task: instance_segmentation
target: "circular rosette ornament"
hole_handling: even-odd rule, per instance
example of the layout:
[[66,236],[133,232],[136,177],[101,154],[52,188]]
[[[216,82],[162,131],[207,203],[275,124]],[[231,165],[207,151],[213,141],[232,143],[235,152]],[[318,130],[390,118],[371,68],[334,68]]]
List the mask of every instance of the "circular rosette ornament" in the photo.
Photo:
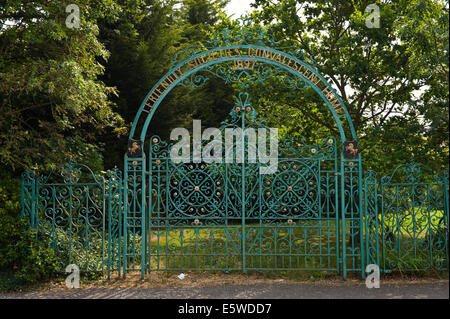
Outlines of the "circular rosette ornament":
[[223,195],[221,174],[218,173],[217,166],[209,167],[204,163],[196,164],[190,163],[178,166],[171,172],[169,189],[170,211],[173,217],[208,216],[216,212],[221,211],[220,205],[223,200]]
[[289,163],[283,163],[279,173],[269,182],[264,183],[264,199],[265,203],[269,209],[270,215],[303,217],[308,216],[317,210],[318,195],[317,184],[317,173],[314,167],[310,167],[299,162],[293,162]]

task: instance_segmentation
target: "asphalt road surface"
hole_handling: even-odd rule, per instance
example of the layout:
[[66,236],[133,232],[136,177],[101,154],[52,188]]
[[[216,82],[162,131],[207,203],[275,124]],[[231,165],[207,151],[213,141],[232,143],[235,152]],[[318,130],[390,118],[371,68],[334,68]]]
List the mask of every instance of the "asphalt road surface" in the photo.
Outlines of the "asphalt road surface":
[[439,282],[437,283],[421,283],[381,284],[380,288],[367,289],[365,284],[329,285],[309,283],[295,284],[261,284],[244,286],[240,285],[211,286],[203,287],[172,287],[107,289],[103,288],[81,289],[58,289],[27,292],[1,293],[0,299],[449,299],[449,282]]

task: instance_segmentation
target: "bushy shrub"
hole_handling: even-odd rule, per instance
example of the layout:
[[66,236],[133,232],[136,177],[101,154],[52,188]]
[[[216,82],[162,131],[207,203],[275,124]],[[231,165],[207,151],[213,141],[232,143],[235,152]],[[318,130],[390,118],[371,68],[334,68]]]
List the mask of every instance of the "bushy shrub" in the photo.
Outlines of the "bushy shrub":
[[32,230],[28,226],[25,220],[20,218],[20,180],[17,178],[11,178],[3,173],[0,177],[0,289],[5,290],[18,289],[35,282],[51,278],[61,271],[61,260],[49,246],[46,242],[36,238]]

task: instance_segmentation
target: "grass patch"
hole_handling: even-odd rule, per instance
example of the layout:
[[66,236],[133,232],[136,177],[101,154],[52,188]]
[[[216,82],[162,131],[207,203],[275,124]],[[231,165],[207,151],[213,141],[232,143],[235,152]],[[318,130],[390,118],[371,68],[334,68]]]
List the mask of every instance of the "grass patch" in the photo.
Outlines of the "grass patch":
[[324,269],[333,270],[337,269],[336,260],[336,225],[334,219],[319,221],[304,221],[298,224],[286,226],[250,224],[245,226],[245,230],[239,225],[216,227],[185,227],[152,229],[150,245],[150,262],[152,270],[181,270],[186,269],[205,270],[240,270],[244,268],[242,249],[245,249],[245,268],[249,270],[272,269],[282,270],[287,269]]

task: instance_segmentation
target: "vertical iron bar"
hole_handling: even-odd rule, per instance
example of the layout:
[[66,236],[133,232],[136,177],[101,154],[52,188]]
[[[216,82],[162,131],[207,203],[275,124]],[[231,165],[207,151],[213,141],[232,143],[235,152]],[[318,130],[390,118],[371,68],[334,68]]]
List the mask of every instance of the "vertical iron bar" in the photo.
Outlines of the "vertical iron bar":
[[123,183],[124,187],[123,192],[123,205],[124,209],[123,214],[123,250],[122,254],[123,262],[123,278],[127,277],[126,276],[127,270],[127,260],[128,238],[128,158],[126,154],[125,153],[124,168],[124,176]]
[[146,189],[145,185],[146,181],[146,160],[145,154],[143,151],[142,156],[142,161],[141,176],[142,180],[141,189],[141,278],[144,278],[145,273],[146,269],[146,246],[147,248],[146,237],[146,199],[145,197],[146,193]]
[[147,257],[148,263],[147,271],[151,273],[151,246],[152,224],[153,205],[152,196],[152,186],[153,188],[152,181],[153,172],[152,161],[152,148],[151,143],[150,141],[149,148],[149,157],[148,176],[149,180],[148,185],[149,183],[148,192],[149,196],[148,213],[148,234],[147,238],[148,242],[147,247],[148,245],[148,253]]
[[345,280],[347,276],[346,263],[346,229],[345,220],[346,222],[345,215],[345,181],[344,159],[342,151],[341,154],[341,208],[342,230],[341,228],[342,236],[342,263],[343,279]]
[[246,218],[245,206],[246,202],[245,193],[245,108],[241,110],[242,116],[242,120],[241,127],[242,125],[241,138],[241,149],[242,171],[242,185],[241,192],[242,222],[242,227],[241,225],[242,231],[242,264],[244,274],[246,271],[245,248],[246,250],[245,239],[245,222]]
[[359,224],[360,240],[360,257],[361,269],[361,273],[363,280],[365,277],[365,263],[364,256],[365,258],[364,243],[364,230],[363,207],[363,199],[362,195],[363,190],[362,171],[362,169],[361,154],[358,154],[358,202],[359,200],[358,206],[359,220],[360,220]]
[[111,185],[112,187],[111,177],[109,177],[108,180],[108,241],[107,246],[108,251],[107,268],[107,278],[110,279],[111,265],[111,258],[112,234],[112,228],[111,230],[112,224],[112,194]]
[[383,272],[386,272],[385,257],[385,240],[384,213],[384,205],[385,205],[384,201],[384,197],[385,193],[384,189],[383,176],[380,181],[381,204],[381,226],[380,224],[381,232],[381,239],[382,243],[381,248],[381,256]]

